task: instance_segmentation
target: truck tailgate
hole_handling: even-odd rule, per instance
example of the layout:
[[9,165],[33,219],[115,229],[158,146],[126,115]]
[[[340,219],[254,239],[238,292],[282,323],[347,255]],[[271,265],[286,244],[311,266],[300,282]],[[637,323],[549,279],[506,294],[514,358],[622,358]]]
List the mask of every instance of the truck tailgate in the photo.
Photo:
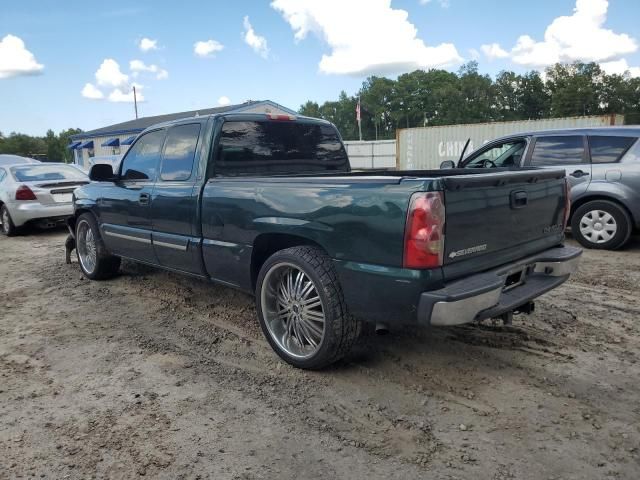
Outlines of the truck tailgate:
[[444,265],[444,275],[447,280],[491,268],[535,253],[558,244],[562,241],[564,233],[565,191],[565,170],[527,170],[449,177],[443,178],[446,211]]

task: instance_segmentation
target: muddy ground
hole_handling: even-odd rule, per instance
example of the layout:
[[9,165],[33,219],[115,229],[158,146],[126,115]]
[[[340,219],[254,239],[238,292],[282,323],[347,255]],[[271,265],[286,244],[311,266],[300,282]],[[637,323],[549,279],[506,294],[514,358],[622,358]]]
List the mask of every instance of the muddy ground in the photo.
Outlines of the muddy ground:
[[19,238],[0,238],[0,478],[211,478],[220,479],[327,478],[370,479],[640,479],[640,238],[620,252],[586,251],[580,271],[569,283],[539,299],[534,315],[516,317],[513,327],[486,324],[452,328],[398,330],[385,337],[366,335],[351,358],[322,373],[296,370],[281,362],[265,343],[256,321],[252,298],[232,290],[126,262],[118,279],[93,283],[83,278],[76,263],[64,264],[64,231],[32,232]]

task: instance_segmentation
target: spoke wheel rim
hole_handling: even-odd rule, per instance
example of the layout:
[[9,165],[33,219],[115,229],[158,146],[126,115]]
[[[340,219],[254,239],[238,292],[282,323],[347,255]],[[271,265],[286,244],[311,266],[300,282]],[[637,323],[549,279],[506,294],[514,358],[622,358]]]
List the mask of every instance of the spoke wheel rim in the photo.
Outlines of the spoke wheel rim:
[[277,343],[279,347],[289,355],[298,359],[307,359],[316,354],[320,348],[325,334],[325,319],[324,306],[318,289],[312,279],[304,271],[294,264],[284,262],[273,265],[268,271],[262,284],[261,299],[262,315],[271,338]]
[[89,273],[93,273],[97,262],[97,255],[95,239],[92,228],[87,221],[83,220],[78,224],[76,237],[77,239],[77,249],[80,262],[84,270]]
[[615,219],[610,213],[603,210],[592,210],[585,213],[580,220],[580,232],[584,238],[593,243],[598,244],[605,243],[613,239],[617,232],[618,227]]
[[9,232],[10,225],[10,221],[8,212],[6,208],[5,207],[2,211],[2,219],[1,217],[2,223],[2,228],[5,233]]

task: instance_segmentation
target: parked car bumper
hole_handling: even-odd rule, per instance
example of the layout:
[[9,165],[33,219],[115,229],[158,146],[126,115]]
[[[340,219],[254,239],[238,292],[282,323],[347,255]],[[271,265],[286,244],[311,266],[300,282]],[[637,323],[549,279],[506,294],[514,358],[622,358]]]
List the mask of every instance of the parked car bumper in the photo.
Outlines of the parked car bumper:
[[453,282],[438,290],[422,293],[418,302],[418,323],[438,326],[458,325],[493,317],[515,310],[548,291],[562,284],[577,270],[582,250],[575,247],[563,246],[550,249],[535,255],[500,267],[491,271],[478,274]]
[[44,205],[38,202],[35,201],[31,202],[17,202],[9,206],[9,210],[13,223],[17,228],[29,222],[34,220],[49,219],[59,220],[63,222],[65,218],[73,214],[73,207],[72,203],[65,203],[48,205]]

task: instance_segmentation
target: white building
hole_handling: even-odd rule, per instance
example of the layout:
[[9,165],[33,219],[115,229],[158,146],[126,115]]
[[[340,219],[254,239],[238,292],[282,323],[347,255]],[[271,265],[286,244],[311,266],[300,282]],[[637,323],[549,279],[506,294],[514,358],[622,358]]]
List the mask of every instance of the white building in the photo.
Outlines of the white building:
[[219,113],[266,113],[295,115],[297,113],[270,100],[250,101],[240,104],[154,116],[140,118],[101,128],[71,136],[71,142],[68,146],[74,153],[74,163],[88,170],[92,158],[97,157],[106,158],[111,157],[115,159],[120,158],[127,150],[138,134],[148,127],[159,123],[191,117]]

